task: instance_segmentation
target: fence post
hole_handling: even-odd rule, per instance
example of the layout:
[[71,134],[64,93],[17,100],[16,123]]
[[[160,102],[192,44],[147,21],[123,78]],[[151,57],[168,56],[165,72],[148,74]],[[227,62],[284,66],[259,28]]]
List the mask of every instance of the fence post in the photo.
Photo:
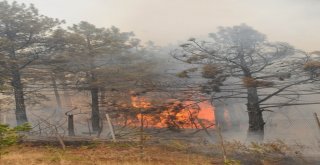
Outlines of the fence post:
[[115,143],[116,139],[114,131],[113,126],[111,122],[110,118],[108,114],[106,114],[106,117],[108,124],[112,137],[112,138]]
[[89,132],[90,137],[91,136],[91,132],[90,123],[90,119],[87,119],[87,123]]
[[74,115],[70,113],[66,116],[68,116],[68,132],[69,136],[75,136],[74,127],[74,122],[73,117]]

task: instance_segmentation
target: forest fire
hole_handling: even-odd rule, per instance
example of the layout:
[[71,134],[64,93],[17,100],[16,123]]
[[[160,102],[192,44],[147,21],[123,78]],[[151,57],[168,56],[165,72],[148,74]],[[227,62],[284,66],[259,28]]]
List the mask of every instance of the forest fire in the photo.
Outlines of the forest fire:
[[141,115],[143,115],[143,120],[145,127],[162,128],[179,128],[177,129],[184,128],[199,128],[203,127],[210,128],[214,128],[215,120],[214,109],[209,102],[193,103],[195,102],[187,101],[182,103],[178,101],[171,102],[164,106],[158,106],[154,105],[145,97],[131,96],[132,107],[139,109],[139,114],[137,114],[137,118],[141,121]]

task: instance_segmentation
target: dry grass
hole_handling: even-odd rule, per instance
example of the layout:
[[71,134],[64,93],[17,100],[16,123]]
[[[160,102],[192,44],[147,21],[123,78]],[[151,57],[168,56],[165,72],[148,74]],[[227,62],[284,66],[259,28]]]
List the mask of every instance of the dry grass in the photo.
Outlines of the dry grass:
[[[224,164],[220,144],[215,144],[189,143],[184,141],[174,140],[165,143],[149,144],[145,146],[143,159],[141,159],[141,153],[138,144],[133,142],[105,143],[103,144],[95,142],[77,147],[69,147],[64,151],[57,147],[49,146],[43,146],[43,144],[37,144],[33,143],[33,146],[27,144],[14,146],[8,149],[8,153],[2,157],[0,165],[210,165],[214,164],[219,165]],[[225,146],[228,161],[225,165],[274,165],[288,165],[311,164],[319,164],[320,162],[304,160],[300,151],[304,150],[299,146],[289,146],[279,140],[266,143],[256,143],[246,144],[236,141],[225,141]]]
[[35,147],[23,145],[13,147],[9,149],[9,153],[3,156],[0,164],[11,165],[45,165],[49,164],[56,165],[130,165],[179,165],[200,165],[213,164],[213,162],[219,162],[219,159],[215,160],[207,156],[188,153],[170,148],[158,146],[146,146],[144,153],[144,157],[142,160],[139,148],[136,146],[112,144],[98,144],[100,145],[76,147],[69,147],[64,151],[55,147]]
[[[257,143],[253,142],[249,144],[245,144],[239,141],[225,141],[225,148],[227,153],[228,159],[233,160],[240,162],[240,164],[249,165],[296,165],[312,163],[304,161],[301,151],[303,150],[303,146],[297,145],[293,146],[289,146],[280,140],[276,140],[264,143]],[[210,146],[212,151],[219,151],[218,148],[220,147],[217,143]],[[236,164],[231,164],[234,165]]]

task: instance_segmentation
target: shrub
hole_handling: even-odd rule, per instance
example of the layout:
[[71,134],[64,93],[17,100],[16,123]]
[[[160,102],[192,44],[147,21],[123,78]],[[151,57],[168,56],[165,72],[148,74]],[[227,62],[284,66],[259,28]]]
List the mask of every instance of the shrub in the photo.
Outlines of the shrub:
[[9,125],[4,124],[0,124],[0,155],[1,155],[5,153],[4,149],[17,143],[17,142],[21,137],[19,134],[19,132],[27,131],[31,130],[31,126],[29,123],[25,123],[25,124],[17,126],[13,128],[9,127]]

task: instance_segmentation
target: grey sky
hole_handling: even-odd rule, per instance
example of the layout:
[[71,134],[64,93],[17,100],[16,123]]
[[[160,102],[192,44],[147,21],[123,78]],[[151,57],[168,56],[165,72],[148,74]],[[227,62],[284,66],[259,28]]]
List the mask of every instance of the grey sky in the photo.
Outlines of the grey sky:
[[19,2],[34,3],[41,13],[51,17],[65,19],[69,24],[73,23],[77,23],[82,20],[88,21],[100,27],[107,27],[114,25],[118,27],[123,31],[134,31],[137,37],[145,41],[150,40],[154,41],[158,44],[163,45],[170,43],[176,43],[177,40],[183,41],[190,37],[200,37],[216,31],[218,26],[230,26],[245,23],[266,34],[271,41],[285,41],[299,48],[311,51],[320,49],[320,0],[16,0]]

